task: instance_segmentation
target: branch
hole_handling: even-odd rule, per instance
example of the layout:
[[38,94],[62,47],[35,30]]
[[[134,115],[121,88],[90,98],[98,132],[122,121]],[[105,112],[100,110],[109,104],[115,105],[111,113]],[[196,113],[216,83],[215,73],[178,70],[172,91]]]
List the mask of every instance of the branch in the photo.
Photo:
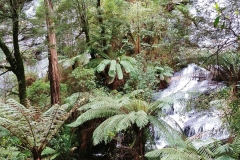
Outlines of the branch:
[[12,71],[12,67],[4,65],[0,65],[0,69],[7,69],[8,71]]
[[9,63],[11,67],[14,67],[16,63],[15,59],[12,55],[10,50],[9,49],[0,37],[0,47],[4,53],[6,57],[6,58]]
[[6,73],[10,71],[11,70],[8,70],[0,74],[0,76],[1,76]]
[[0,12],[0,16],[4,17],[9,18],[11,19],[12,17],[8,15],[1,13]]

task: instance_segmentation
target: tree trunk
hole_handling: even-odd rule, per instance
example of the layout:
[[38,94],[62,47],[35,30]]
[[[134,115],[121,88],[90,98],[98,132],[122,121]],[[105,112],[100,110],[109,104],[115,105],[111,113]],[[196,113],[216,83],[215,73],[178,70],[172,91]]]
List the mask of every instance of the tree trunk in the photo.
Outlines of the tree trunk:
[[136,137],[134,144],[134,148],[133,148],[135,151],[134,156],[134,160],[144,160],[144,152],[145,148],[144,150],[143,130],[138,128],[136,124],[133,125],[135,126],[133,126]]
[[9,70],[13,72],[16,75],[18,83],[19,95],[20,102],[21,104],[26,106],[26,100],[27,96],[26,91],[26,85],[25,72],[22,56],[20,52],[19,44],[18,40],[19,30],[19,13],[22,8],[23,4],[23,1],[19,1],[13,0],[14,1],[10,1],[11,13],[12,27],[13,45],[13,49],[14,53],[13,56],[10,50],[2,40],[1,38],[0,41],[0,47],[3,51],[10,66]]
[[60,78],[58,68],[58,60],[57,53],[56,40],[56,36],[54,30],[54,24],[52,16],[53,16],[53,8],[51,0],[44,0],[44,2],[46,9],[46,21],[48,32],[48,39],[49,57],[49,75],[50,81],[51,99],[51,103],[52,105],[61,103],[60,102]]
[[[87,14],[87,8],[84,0],[81,0],[79,3],[79,0],[76,1],[77,5],[77,8],[79,16],[79,21],[80,25],[82,28],[82,30],[85,34],[87,47],[90,47],[89,41],[90,42],[89,26]],[[91,58],[91,59],[95,59],[96,58],[94,53],[90,52]]]
[[100,32],[102,39],[102,43],[101,41],[102,45],[102,48],[104,48],[103,51],[105,54],[108,54],[108,49],[106,48],[107,44],[107,41],[105,37],[105,27],[103,23],[103,17],[101,9],[101,0],[97,0],[98,17],[98,21],[101,29],[101,34]]
[[81,4],[78,3],[78,7],[81,20],[83,31],[84,32],[86,37],[86,42],[88,46],[90,41],[89,31],[89,27],[87,15],[86,6],[84,0],[81,0]]
[[35,147],[31,150],[33,158],[35,160],[41,160],[42,159],[41,155],[41,151],[39,151],[37,147]]

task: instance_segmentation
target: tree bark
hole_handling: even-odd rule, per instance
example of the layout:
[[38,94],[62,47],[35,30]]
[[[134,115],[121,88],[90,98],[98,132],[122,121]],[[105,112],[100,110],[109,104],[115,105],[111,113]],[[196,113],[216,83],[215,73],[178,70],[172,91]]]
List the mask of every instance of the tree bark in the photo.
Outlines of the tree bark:
[[103,16],[101,10],[101,0],[98,0],[97,2],[98,16],[98,21],[101,29],[101,33],[100,34],[102,38],[102,42],[101,42],[102,44],[103,52],[108,55],[108,49],[106,48],[107,44],[107,41],[105,37],[105,27],[103,23]]
[[32,155],[34,160],[41,160],[42,159],[41,155],[41,151],[39,151],[37,147],[34,147],[31,151]]
[[133,127],[136,137],[134,144],[134,146],[133,146],[135,151],[134,158],[134,160],[144,160],[144,153],[145,149],[144,148],[144,143],[145,145],[143,138],[143,130],[139,128],[138,128],[136,124],[135,123]]
[[10,2],[11,12],[12,28],[13,44],[13,48],[14,54],[12,54],[10,50],[3,41],[4,40],[0,39],[0,47],[3,51],[10,66],[9,70],[10,70],[16,75],[18,83],[19,95],[20,102],[21,104],[26,106],[26,100],[27,96],[26,91],[26,85],[25,72],[23,60],[20,51],[18,39],[19,31],[19,12],[22,8],[23,4],[23,1],[19,1],[13,0],[11,1]]
[[53,12],[53,6],[51,0],[44,0],[44,2],[46,9],[46,21],[48,32],[48,39],[49,57],[49,75],[50,81],[51,99],[51,103],[52,105],[61,103],[60,102],[60,78],[58,68],[58,60],[57,53],[56,40],[56,36],[54,31]]

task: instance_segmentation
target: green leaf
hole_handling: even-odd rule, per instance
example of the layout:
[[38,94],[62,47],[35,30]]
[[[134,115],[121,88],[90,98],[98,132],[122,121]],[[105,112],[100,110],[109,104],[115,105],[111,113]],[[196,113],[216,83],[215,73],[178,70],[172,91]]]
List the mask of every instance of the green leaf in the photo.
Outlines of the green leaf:
[[114,78],[116,75],[116,60],[112,60],[110,64],[110,66],[108,74],[109,76]]
[[120,63],[123,67],[125,69],[126,73],[129,73],[134,70],[133,66],[132,65],[129,61],[122,61],[124,60],[120,61]]
[[117,76],[119,80],[123,79],[123,74],[120,64],[118,63],[116,67],[117,75]]
[[162,74],[158,75],[160,76],[160,80],[164,80],[164,76]]
[[106,66],[110,64],[111,60],[105,60],[107,59],[104,60],[98,65],[96,69],[97,69],[97,72],[102,72],[106,67]]
[[41,156],[42,154],[42,156],[55,154],[57,151],[51,148],[47,147],[42,151]]
[[114,82],[115,78],[116,77],[109,77],[108,84],[110,84]]
[[215,19],[214,24],[215,29],[218,25],[220,18],[220,16],[219,16]]
[[215,3],[215,8],[218,13],[219,15],[220,13],[220,8],[218,4],[219,3]]

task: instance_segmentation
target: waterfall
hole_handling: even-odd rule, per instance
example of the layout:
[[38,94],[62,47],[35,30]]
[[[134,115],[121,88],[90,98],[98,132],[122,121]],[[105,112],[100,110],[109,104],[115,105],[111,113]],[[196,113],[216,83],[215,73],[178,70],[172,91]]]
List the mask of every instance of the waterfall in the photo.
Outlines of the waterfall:
[[[221,112],[217,107],[225,103],[221,100],[217,100],[210,102],[208,110],[201,111],[197,111],[194,107],[194,105],[187,109],[187,100],[196,97],[201,94],[209,94],[215,91],[221,90],[224,86],[224,84],[211,81],[211,77],[210,72],[194,64],[189,64],[186,68],[174,74],[171,80],[170,86],[166,89],[158,92],[154,94],[154,99],[156,100],[160,98],[169,96],[173,97],[174,101],[172,108],[167,110],[162,111],[168,114],[168,116],[175,120],[182,129],[187,137],[191,137],[197,134],[202,140],[206,140],[210,138],[220,139],[219,140],[228,138],[229,133],[220,118]],[[166,145],[165,142],[157,141],[157,147],[160,148]],[[170,122],[169,125],[173,126]]]

